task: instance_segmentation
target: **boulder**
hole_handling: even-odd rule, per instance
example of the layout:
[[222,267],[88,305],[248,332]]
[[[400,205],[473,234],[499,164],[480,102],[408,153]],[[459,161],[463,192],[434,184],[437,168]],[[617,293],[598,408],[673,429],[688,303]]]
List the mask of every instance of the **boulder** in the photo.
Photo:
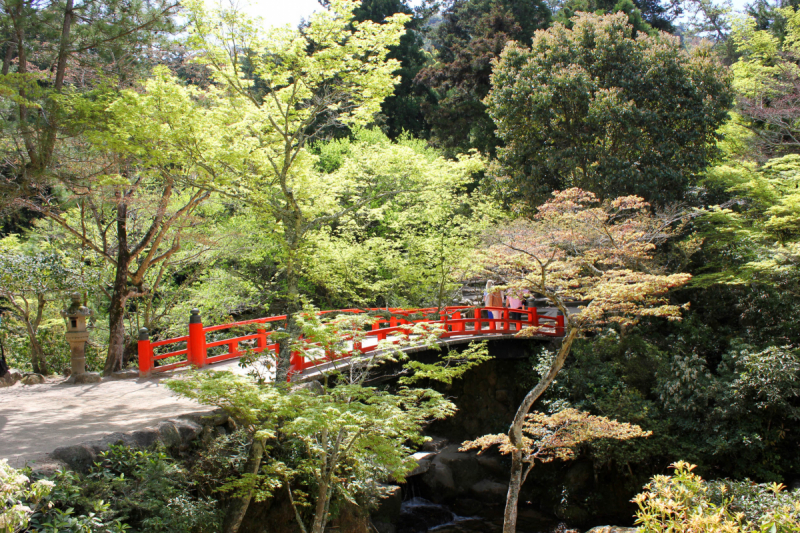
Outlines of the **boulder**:
[[417,465],[411,473],[406,477],[422,474],[427,472],[430,468],[431,463],[434,458],[436,454],[432,452],[427,452],[423,451],[412,454],[412,458],[417,461]]
[[432,463],[427,471],[421,478],[424,485],[430,490],[426,491],[435,501],[442,501],[454,497],[458,494],[451,469],[445,463]]
[[179,418],[169,420],[173,423],[179,434],[180,444],[184,446],[188,445],[202,433],[203,427],[199,424],[187,418]]
[[423,443],[422,447],[422,451],[433,452],[438,453],[448,445],[448,440],[444,438],[434,436],[429,438],[431,439]]
[[0,377],[0,388],[12,386],[19,382],[23,377],[21,373],[15,370],[11,369],[4,376]]
[[508,485],[484,479],[475,484],[470,487],[470,492],[477,498],[482,501],[493,503],[501,503],[505,501],[508,491]]
[[32,385],[41,384],[45,383],[45,378],[43,375],[35,373],[26,373],[21,379],[22,384],[27,385]]
[[59,460],[68,465],[72,469],[79,472],[87,472],[97,459],[96,454],[91,446],[84,444],[78,444],[80,445],[64,446],[57,448],[50,454],[52,458]]
[[384,492],[378,503],[377,507],[371,512],[370,516],[373,522],[381,522],[389,524],[394,524],[401,513],[402,499],[402,490],[400,486],[392,485],[383,485]]
[[83,445],[91,448],[95,455],[108,451],[111,445],[121,445],[130,447],[136,445],[131,435],[124,433],[116,432],[105,436],[97,440],[85,443]]
[[159,440],[168,448],[180,446],[181,442],[181,436],[175,424],[171,421],[163,421],[156,426],[155,429],[159,435]]
[[461,492],[467,491],[469,487],[485,478],[486,473],[478,460],[477,452],[459,452],[459,445],[450,445],[443,449],[440,453],[436,455],[432,463],[438,469],[442,465],[446,466],[452,473],[452,478],[456,486],[459,487]]
[[156,444],[159,440],[159,432],[153,428],[148,428],[131,432],[130,437],[136,447],[143,448],[148,448]]

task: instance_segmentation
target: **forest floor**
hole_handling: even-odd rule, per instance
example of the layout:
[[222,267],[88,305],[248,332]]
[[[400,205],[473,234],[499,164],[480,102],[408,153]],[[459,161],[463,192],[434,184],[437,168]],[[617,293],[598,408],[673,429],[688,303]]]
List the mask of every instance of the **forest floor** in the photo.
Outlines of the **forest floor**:
[[[71,445],[99,439],[109,433],[133,431],[156,425],[161,421],[183,415],[211,410],[191,400],[174,395],[161,381],[176,375],[171,373],[161,377],[126,379],[105,378],[99,383],[76,385],[64,383],[65,378],[50,378],[43,384],[29,386],[18,383],[11,387],[0,389],[0,459],[7,458],[11,466],[20,467],[41,458],[61,446]],[[245,373],[236,359],[207,367],[213,371],[228,370],[238,373]]]

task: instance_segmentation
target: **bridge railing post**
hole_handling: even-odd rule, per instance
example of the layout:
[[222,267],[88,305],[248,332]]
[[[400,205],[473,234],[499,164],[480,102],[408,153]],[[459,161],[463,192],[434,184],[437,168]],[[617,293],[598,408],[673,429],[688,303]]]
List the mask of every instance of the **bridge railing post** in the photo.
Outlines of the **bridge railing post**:
[[[455,332],[460,332],[464,331],[464,324],[460,322],[452,324],[452,331]],[[453,319],[458,320],[462,318],[460,312],[457,312],[453,314]]]
[[559,313],[556,317],[556,326],[555,331],[557,336],[564,336],[565,332],[565,316]]
[[191,309],[189,324],[189,334],[187,359],[190,364],[200,368],[206,366],[207,353],[205,333],[203,329],[202,320],[199,313],[199,309]]
[[258,338],[256,339],[258,351],[263,353],[266,349],[267,343],[267,337],[265,329],[257,329]]
[[138,345],[139,375],[141,377],[149,377],[153,367],[153,351],[147,328],[142,328],[139,330]]

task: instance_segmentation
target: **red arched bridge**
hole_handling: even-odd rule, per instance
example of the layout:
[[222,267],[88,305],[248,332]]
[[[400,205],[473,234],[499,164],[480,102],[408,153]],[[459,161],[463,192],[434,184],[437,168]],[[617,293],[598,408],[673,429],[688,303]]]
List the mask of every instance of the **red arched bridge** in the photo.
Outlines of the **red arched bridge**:
[[[424,323],[439,325],[442,331],[440,339],[461,338],[488,338],[515,333],[526,327],[540,328],[536,335],[559,337],[564,336],[564,316],[550,310],[549,316],[535,307],[524,309],[514,309],[503,307],[458,307],[411,309],[351,309],[324,311],[320,314],[339,313],[379,313],[365,337],[354,349],[366,354],[377,350],[380,342],[395,335],[402,335],[407,324]],[[277,354],[278,344],[269,340],[275,330],[267,327],[285,325],[286,315],[275,316],[211,326],[203,326],[198,310],[193,310],[190,319],[188,335],[164,340],[150,341],[147,329],[140,330],[138,346],[139,372],[142,377],[190,365],[200,368],[216,363],[240,357],[249,351],[257,353],[267,351]],[[323,359],[307,360],[300,354],[292,353],[290,364],[290,376],[327,362]],[[255,332],[236,336],[235,331],[244,328],[255,328]]]

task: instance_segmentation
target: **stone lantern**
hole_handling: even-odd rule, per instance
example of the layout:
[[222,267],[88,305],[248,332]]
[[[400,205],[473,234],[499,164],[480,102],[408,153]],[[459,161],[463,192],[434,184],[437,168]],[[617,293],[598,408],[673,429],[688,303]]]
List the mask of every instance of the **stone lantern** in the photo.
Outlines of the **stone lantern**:
[[86,320],[93,312],[81,304],[80,294],[74,292],[71,296],[72,304],[66,309],[61,311],[61,316],[66,319],[66,339],[71,349],[71,375],[66,382],[75,384],[100,382],[101,377],[95,373],[87,373],[85,367],[85,345],[89,338],[89,334],[86,328]]

